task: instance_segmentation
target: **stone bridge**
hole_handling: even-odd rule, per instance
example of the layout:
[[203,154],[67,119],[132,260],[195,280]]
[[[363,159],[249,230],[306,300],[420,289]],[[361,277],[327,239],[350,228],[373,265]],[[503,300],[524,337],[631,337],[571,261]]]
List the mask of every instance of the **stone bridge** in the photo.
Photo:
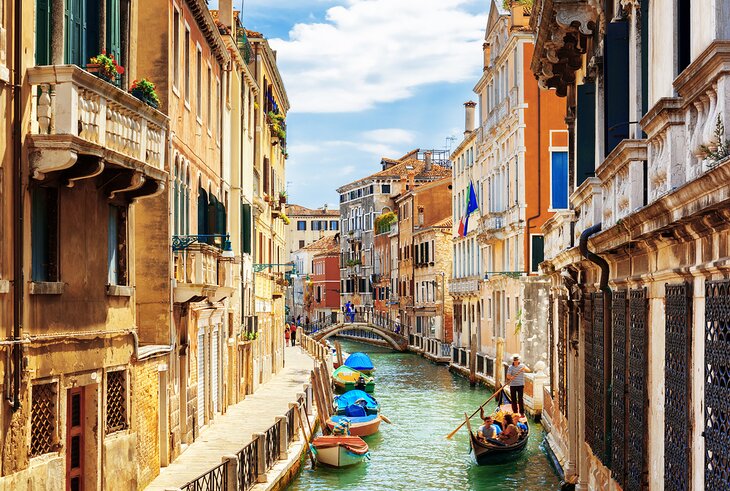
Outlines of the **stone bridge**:
[[316,340],[322,340],[342,332],[354,329],[362,330],[371,332],[379,336],[395,350],[400,351],[407,351],[408,347],[408,338],[391,329],[368,322],[339,322],[325,327],[309,335]]

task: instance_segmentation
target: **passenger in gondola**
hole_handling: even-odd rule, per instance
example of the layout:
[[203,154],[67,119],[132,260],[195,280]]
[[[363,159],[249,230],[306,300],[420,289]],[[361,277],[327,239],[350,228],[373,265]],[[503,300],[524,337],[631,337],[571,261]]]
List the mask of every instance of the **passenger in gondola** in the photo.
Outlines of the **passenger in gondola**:
[[484,415],[483,409],[480,409],[481,414],[480,415],[483,422],[483,425],[478,428],[477,436],[480,440],[502,446],[504,443],[497,439],[502,430],[494,421],[491,415]]
[[519,439],[519,431],[515,425],[513,421],[513,414],[505,414],[503,423],[504,429],[497,437],[499,441],[506,445],[512,445],[516,443]]
[[366,386],[366,382],[363,376],[364,375],[360,375],[356,382],[355,387],[356,391],[357,390],[365,391]]

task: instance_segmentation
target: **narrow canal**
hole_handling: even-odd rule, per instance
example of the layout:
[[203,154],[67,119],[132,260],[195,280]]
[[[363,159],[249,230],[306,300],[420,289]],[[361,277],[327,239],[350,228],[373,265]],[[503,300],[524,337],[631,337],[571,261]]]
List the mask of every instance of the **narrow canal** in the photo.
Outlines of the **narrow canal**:
[[289,487],[290,491],[379,490],[505,490],[537,491],[558,489],[558,479],[541,447],[543,438],[542,426],[532,422],[529,446],[514,463],[500,466],[480,467],[469,459],[467,431],[462,430],[451,441],[445,438],[463,419],[464,412],[472,413],[490,395],[484,388],[470,389],[467,381],[450,373],[445,367],[435,365],[414,354],[396,352],[364,344],[345,341],[342,348],[347,352],[363,351],[369,353],[376,368],[376,383],[375,396],[381,404],[381,412],[395,424],[381,424],[380,432],[365,439],[370,446],[371,460],[349,469],[311,468],[307,460],[298,477]]

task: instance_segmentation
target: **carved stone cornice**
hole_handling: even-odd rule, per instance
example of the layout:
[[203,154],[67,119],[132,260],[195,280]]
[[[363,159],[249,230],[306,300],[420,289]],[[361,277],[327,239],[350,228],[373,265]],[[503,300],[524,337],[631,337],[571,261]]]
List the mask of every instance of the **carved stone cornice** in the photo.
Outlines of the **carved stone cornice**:
[[534,20],[532,24],[537,33],[531,69],[543,88],[556,88],[558,95],[564,97],[567,93],[567,86],[575,81],[575,72],[582,66],[588,38],[593,35],[601,17],[601,8],[598,0],[537,0],[533,9]]

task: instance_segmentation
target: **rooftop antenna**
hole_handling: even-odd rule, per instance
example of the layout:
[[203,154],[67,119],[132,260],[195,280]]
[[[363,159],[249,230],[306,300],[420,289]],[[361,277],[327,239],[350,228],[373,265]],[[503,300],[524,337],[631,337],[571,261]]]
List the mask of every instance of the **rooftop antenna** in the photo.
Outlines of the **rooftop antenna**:
[[453,142],[457,140],[458,139],[454,136],[449,136],[445,138],[446,142],[445,148],[449,153],[450,155]]

